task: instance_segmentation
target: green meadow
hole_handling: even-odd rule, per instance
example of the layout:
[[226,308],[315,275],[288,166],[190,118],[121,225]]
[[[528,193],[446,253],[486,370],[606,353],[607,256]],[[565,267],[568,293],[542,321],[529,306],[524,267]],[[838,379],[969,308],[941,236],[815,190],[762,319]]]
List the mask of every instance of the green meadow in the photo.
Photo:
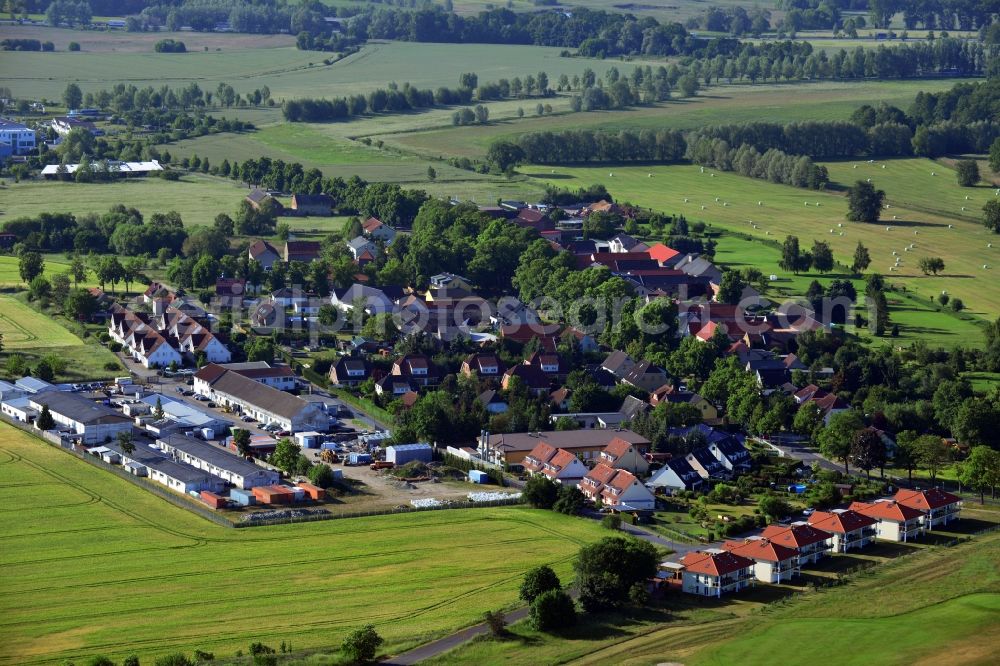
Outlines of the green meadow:
[[17,350],[29,348],[44,348],[83,345],[83,341],[53,320],[43,315],[10,296],[0,295],[0,332],[5,350]]
[[[179,212],[186,225],[210,225],[219,212],[233,214],[246,191],[244,186],[227,179],[197,174],[186,174],[178,181],[169,181],[158,178],[125,179],[107,183],[86,184],[60,181],[38,180],[9,183],[0,190],[0,223],[23,216],[35,216],[43,212],[84,214],[89,213],[104,213],[117,203],[137,208],[145,215],[173,210]],[[4,282],[5,273],[0,265],[0,285]]]
[[[17,257],[2,255],[0,259],[0,288],[20,287],[24,285],[19,273],[19,261]],[[61,255],[50,255],[43,255],[44,261],[44,276],[50,279],[55,275],[68,272],[70,268],[69,262]],[[92,286],[96,285],[91,271],[88,281],[79,286]]]
[[[1000,282],[993,278],[1000,258],[1000,238],[993,249],[987,246],[997,238],[982,226],[975,215],[996,192],[991,187],[961,188],[956,184],[953,170],[940,163],[916,158],[873,163],[860,161],[828,164],[835,187],[850,185],[853,179],[872,178],[873,183],[886,191],[889,207],[878,225],[846,222],[846,196],[839,190],[809,191],[688,165],[656,166],[621,165],[610,167],[526,167],[522,171],[541,182],[572,188],[603,182],[617,199],[670,213],[685,215],[691,221],[699,220],[767,242],[779,243],[788,235],[796,235],[807,249],[815,239],[829,242],[839,263],[848,264],[859,241],[869,248],[873,261],[869,270],[882,273],[904,292],[901,297],[921,306],[912,312],[913,324],[933,329],[951,329],[956,318],[943,312],[934,316],[949,318],[934,327],[919,310],[933,307],[930,301],[944,291],[963,300],[968,314],[991,320],[1000,309]],[[943,258],[947,267],[940,276],[924,276],[916,265],[920,257],[935,256]],[[782,281],[799,279],[775,267],[771,269]],[[723,263],[741,258],[720,254]],[[896,270],[895,258],[901,258],[901,265]]]
[[12,427],[0,424],[0,564],[5,574],[0,598],[0,664],[59,663],[105,653],[117,661],[132,651],[150,663],[155,655],[198,648],[229,657],[258,640],[275,647],[284,640],[297,650],[328,649],[333,653],[347,632],[370,621],[387,640],[384,650],[392,654],[478,621],[484,611],[515,603],[522,574],[530,567],[549,562],[564,577],[579,546],[601,535],[595,522],[520,508],[446,511],[235,530],[214,525]]

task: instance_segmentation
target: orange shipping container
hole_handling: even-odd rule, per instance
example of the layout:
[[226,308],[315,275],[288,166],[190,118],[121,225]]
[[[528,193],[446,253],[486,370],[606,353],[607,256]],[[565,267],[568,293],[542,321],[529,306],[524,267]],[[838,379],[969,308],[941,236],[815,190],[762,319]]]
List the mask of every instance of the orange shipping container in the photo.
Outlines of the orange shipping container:
[[253,488],[253,492],[259,503],[265,504],[290,503],[294,502],[294,494],[291,490],[278,486],[262,486]]
[[308,482],[300,482],[296,485],[304,490],[309,497],[313,500],[319,500],[325,497],[325,490]]
[[216,494],[209,491],[202,491],[200,494],[201,499],[212,508],[218,509],[226,506],[226,499]]

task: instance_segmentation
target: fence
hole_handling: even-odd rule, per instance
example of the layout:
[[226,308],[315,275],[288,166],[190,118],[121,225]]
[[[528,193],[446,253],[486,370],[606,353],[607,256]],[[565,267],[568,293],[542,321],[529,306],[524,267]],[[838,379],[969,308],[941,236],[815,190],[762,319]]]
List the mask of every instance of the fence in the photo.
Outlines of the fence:
[[496,500],[485,502],[455,502],[432,507],[409,507],[403,506],[372,510],[337,513],[332,512],[258,521],[237,522],[208,508],[184,496],[178,495],[154,482],[131,474],[92,455],[78,451],[55,434],[48,432],[40,433],[31,426],[12,419],[5,415],[0,415],[4,421],[36,437],[50,445],[55,446],[81,460],[89,464],[109,472],[143,489],[152,493],[178,507],[192,512],[218,525],[229,528],[246,528],[262,526],[397,514],[454,509],[485,508],[520,504],[523,500],[519,497],[507,500]]
[[520,497],[504,500],[496,500],[485,502],[456,502],[430,507],[411,507],[401,506],[375,510],[340,513],[315,514],[242,523],[236,523],[232,526],[239,528],[249,527],[330,520],[423,512],[458,509],[486,508],[517,505],[523,503],[523,499]]

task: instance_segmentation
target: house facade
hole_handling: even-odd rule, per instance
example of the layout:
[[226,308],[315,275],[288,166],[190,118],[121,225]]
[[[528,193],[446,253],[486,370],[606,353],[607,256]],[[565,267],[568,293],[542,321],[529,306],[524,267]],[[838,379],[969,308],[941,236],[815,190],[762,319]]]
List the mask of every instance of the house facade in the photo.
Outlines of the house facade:
[[584,496],[594,503],[609,507],[617,511],[646,511],[655,509],[655,496],[631,473],[625,470],[613,468],[604,463],[598,463],[582,480],[579,487]]
[[874,543],[877,533],[877,520],[848,509],[836,509],[830,512],[816,511],[807,518],[809,524],[832,535],[831,544],[833,552],[843,553],[864,548]]
[[600,462],[616,469],[622,469],[630,472],[635,475],[644,476],[648,473],[649,463],[639,451],[637,446],[621,438],[614,437],[600,454]]
[[540,442],[525,458],[523,464],[526,471],[532,475],[541,474],[553,481],[564,485],[577,486],[589,472],[586,466],[574,455],[564,449],[558,449],[544,442]]
[[736,593],[755,584],[754,561],[734,553],[718,549],[707,549],[703,551],[695,551],[687,554],[679,561],[683,567],[682,576],[682,590],[686,593],[719,598],[726,594]]
[[853,502],[849,508],[853,511],[876,520],[876,534],[877,538],[890,541],[901,542],[910,541],[922,535],[924,530],[924,512],[898,503],[891,499],[881,499],[873,502]]
[[898,491],[893,498],[899,505],[905,506],[923,512],[921,523],[926,531],[931,531],[935,528],[944,526],[959,519],[962,503],[961,497],[937,488],[926,490],[910,490],[902,489]]
[[799,553],[797,549],[776,543],[765,537],[747,538],[742,541],[728,541],[723,544],[723,548],[727,551],[754,561],[754,575],[758,581],[775,584],[790,580],[801,572]]

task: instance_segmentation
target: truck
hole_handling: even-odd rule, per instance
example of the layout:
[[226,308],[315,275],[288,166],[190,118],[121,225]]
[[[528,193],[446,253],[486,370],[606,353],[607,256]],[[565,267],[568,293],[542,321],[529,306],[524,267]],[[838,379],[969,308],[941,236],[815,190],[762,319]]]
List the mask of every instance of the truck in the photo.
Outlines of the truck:
[[320,458],[322,462],[330,464],[335,464],[340,462],[340,459],[336,451],[329,449],[323,449],[320,453]]
[[370,465],[370,469],[375,470],[389,469],[393,469],[396,465],[392,462],[384,461],[375,461]]

